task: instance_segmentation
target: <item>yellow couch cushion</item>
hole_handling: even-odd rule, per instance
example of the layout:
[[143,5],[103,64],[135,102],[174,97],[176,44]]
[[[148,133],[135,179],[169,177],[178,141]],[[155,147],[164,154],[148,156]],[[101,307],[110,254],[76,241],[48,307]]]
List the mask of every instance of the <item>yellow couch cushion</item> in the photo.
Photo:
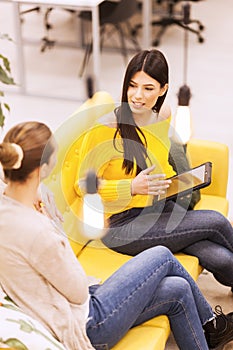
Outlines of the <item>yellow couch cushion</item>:
[[227,145],[217,142],[205,140],[195,139],[196,138],[189,140],[187,147],[187,154],[189,157],[192,167],[198,166],[198,165],[208,161],[212,162],[212,180],[210,186],[206,187],[201,190],[201,194],[205,194],[223,197],[226,197],[227,190],[227,186],[229,170],[229,150]]
[[201,200],[196,204],[194,209],[197,210],[209,210],[209,209],[218,211],[219,212],[225,216],[227,217],[229,209],[229,201],[224,197],[217,196],[205,194],[201,194]]
[[169,335],[169,330],[165,328],[157,327],[150,324],[150,322],[146,322],[139,326],[133,328],[129,330],[125,336],[117,343],[118,344],[111,349],[115,350],[161,350],[165,348],[166,342]]

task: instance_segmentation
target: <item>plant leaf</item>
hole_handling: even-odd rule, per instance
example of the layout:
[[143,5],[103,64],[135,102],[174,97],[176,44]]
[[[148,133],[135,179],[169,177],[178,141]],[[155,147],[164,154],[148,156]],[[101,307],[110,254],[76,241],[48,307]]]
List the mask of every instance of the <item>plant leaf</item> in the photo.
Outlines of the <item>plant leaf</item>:
[[14,338],[10,338],[8,339],[4,342],[4,343],[13,348],[16,350],[28,350],[28,348],[18,339]]
[[4,56],[0,54],[0,58],[2,59],[5,69],[10,73],[11,72],[10,63],[7,57]]
[[2,110],[1,103],[0,105],[0,126],[2,129],[3,125],[4,127],[5,117]]
[[6,103],[4,103],[4,107],[10,112],[10,106]]
[[0,66],[0,81],[5,84],[10,85],[15,85],[15,83],[12,77],[8,75],[4,69],[3,70],[2,66]]
[[0,32],[0,39],[5,39],[10,41],[14,41],[13,40],[8,34],[1,34]]

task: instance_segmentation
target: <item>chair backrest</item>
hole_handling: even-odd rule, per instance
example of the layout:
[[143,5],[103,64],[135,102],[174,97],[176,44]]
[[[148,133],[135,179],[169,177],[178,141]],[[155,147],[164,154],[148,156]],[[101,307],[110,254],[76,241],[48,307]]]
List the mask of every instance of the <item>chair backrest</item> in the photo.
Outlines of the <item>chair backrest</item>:
[[118,23],[123,22],[130,18],[131,17],[139,11],[139,5],[137,1],[138,0],[123,0],[119,1],[110,15],[106,16],[104,22],[113,23]]
[[227,193],[228,178],[229,168],[229,150],[227,145],[217,142],[212,141],[195,139],[191,139],[188,143],[187,148],[187,154],[190,160],[192,167],[194,167],[200,164],[208,161],[212,162],[212,180],[210,186],[202,189],[200,193],[218,196],[226,197]]
[[80,218],[82,206],[82,201],[77,195],[74,189],[74,184],[76,176],[77,163],[79,158],[79,146],[81,143],[86,131],[91,127],[100,116],[111,112],[115,108],[115,104],[110,94],[104,91],[98,91],[92,98],[87,100],[77,111],[60,126],[54,134],[54,136],[59,146],[56,165],[49,177],[44,181],[48,188],[53,192],[57,206],[64,218],[64,229],[70,240],[72,246],[76,245],[79,249],[86,242],[85,237],[81,236],[82,221]]

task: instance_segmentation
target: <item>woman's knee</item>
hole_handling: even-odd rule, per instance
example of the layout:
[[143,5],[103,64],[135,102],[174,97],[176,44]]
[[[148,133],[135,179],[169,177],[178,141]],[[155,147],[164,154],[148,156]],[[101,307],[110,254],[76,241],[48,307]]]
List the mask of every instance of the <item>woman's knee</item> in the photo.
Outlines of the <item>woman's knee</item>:
[[165,289],[164,291],[167,296],[169,296],[169,299],[173,299],[180,302],[185,300],[186,299],[190,299],[190,298],[192,294],[192,290],[190,285],[188,281],[184,278],[177,276],[169,276],[167,279]]
[[224,237],[225,242],[229,242],[231,245],[232,250],[233,248],[232,244],[233,234],[232,236],[233,232],[232,226],[228,219],[225,216],[218,212],[214,211],[211,211],[209,215],[209,221],[212,229],[215,234],[220,235],[220,237]]
[[198,211],[198,210],[192,212],[191,217],[194,221],[192,222],[196,223],[196,228],[200,228],[203,232],[203,229],[207,231],[209,235],[210,238],[213,234],[216,238],[216,234],[231,240],[233,236],[232,237],[233,230],[231,225],[228,219],[222,214],[216,211],[212,210],[204,210]]
[[176,259],[173,254],[167,247],[159,245],[160,246],[153,247],[146,250],[137,255],[137,257],[140,261],[142,264],[145,260],[147,268],[153,270],[159,266],[163,265],[166,266],[170,266],[169,269],[176,263],[178,264],[177,260]]
[[206,218],[206,219],[209,224],[216,228],[222,228],[226,226],[226,227],[230,228],[231,226],[228,220],[224,215],[219,212],[213,210],[209,210],[205,212]]
[[181,277],[177,276],[168,276],[163,279],[163,280],[157,290],[157,296],[161,303],[169,303],[169,301],[173,304],[174,302],[175,307],[182,307],[182,305],[187,303],[188,301],[192,300],[193,296],[191,287],[188,281],[185,279]]
[[152,261],[153,260],[155,259],[156,261],[161,260],[165,260],[163,261],[170,259],[174,259],[174,257],[172,253],[167,247],[160,245],[154,247],[150,248],[149,248],[138,255],[149,255]]
[[161,245],[150,248],[149,248],[143,251],[134,257],[133,260],[138,262],[138,264],[143,264],[143,266],[145,261],[145,266],[149,269],[154,269],[155,265],[157,266],[165,263],[174,259],[175,259],[173,255],[169,249]]

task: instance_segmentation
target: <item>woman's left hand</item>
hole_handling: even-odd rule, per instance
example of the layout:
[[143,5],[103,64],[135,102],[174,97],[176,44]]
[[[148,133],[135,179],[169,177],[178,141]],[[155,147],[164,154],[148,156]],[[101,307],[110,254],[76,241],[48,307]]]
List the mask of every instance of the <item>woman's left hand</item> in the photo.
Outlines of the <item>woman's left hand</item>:
[[171,180],[165,178],[165,174],[151,174],[151,173],[155,168],[154,164],[153,166],[147,168],[143,170],[132,180],[131,185],[131,194],[134,195],[159,195],[164,194],[166,190],[169,186],[171,184]]
[[48,188],[48,187],[41,183],[39,187],[38,192],[37,200],[35,204],[36,209],[46,215],[50,218],[61,223],[64,221],[62,214],[60,212],[57,207],[55,202],[54,195]]

